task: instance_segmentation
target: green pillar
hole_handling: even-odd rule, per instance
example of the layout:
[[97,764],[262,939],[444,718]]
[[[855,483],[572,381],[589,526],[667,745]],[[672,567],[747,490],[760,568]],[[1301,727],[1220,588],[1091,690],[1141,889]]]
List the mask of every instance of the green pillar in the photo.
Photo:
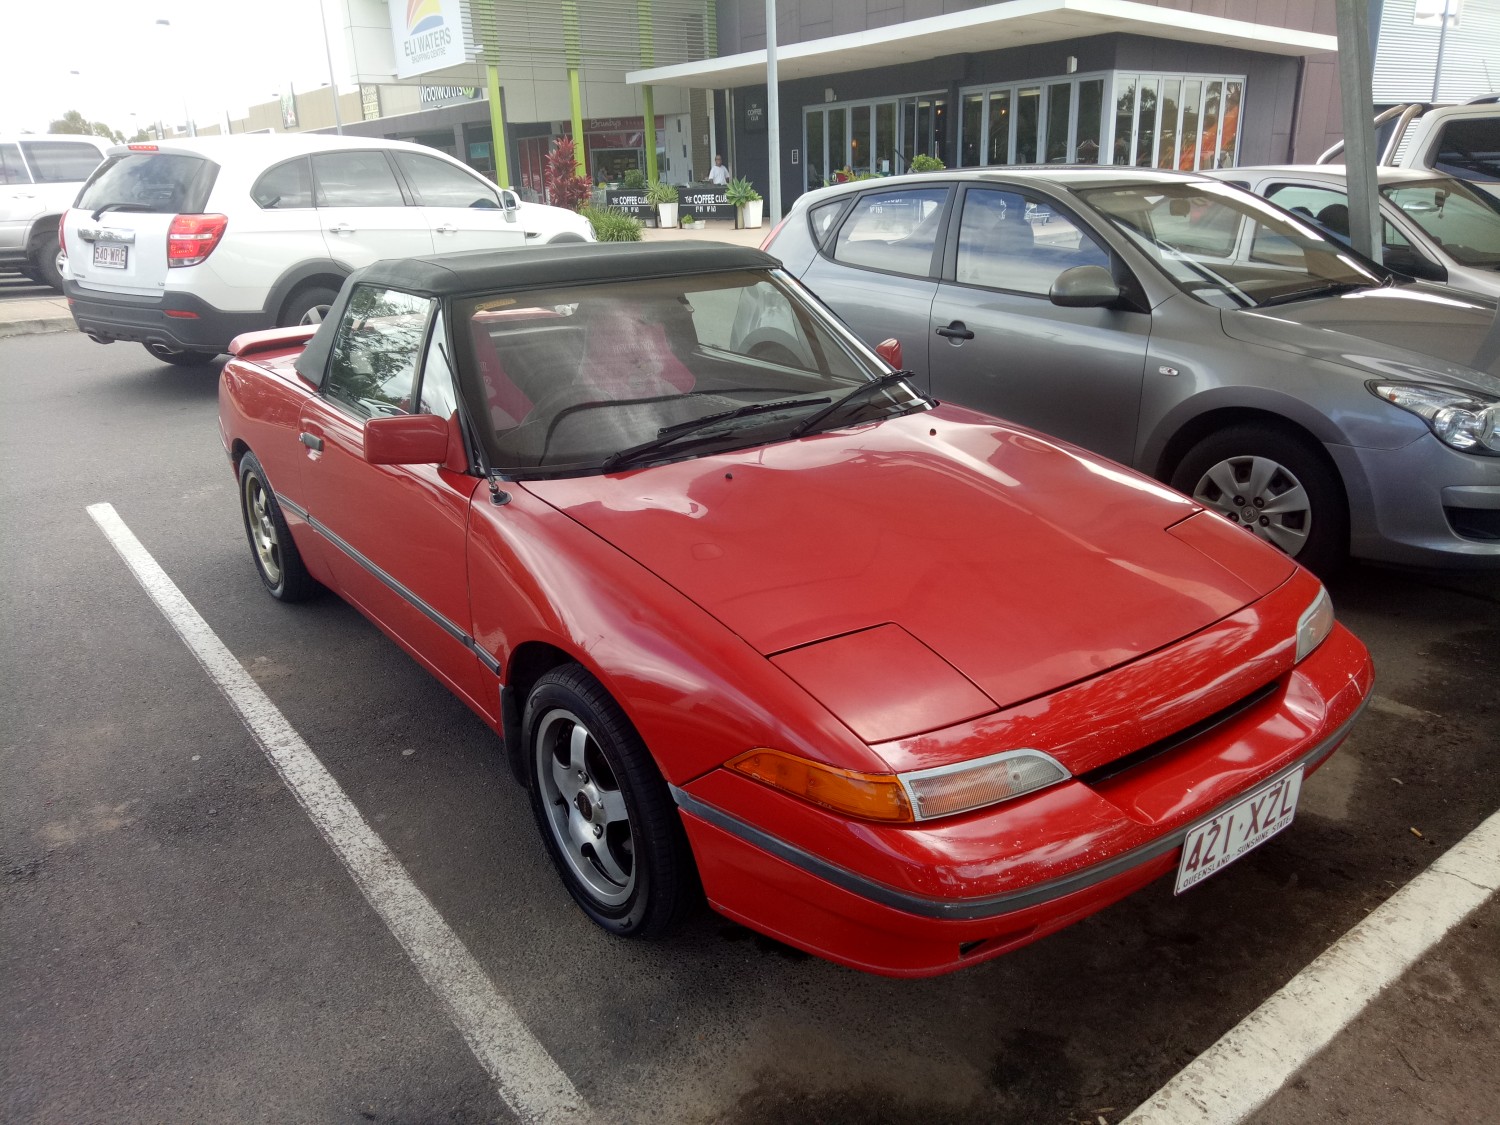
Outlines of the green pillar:
[[[646,153],[646,174],[648,181],[656,181],[659,177],[657,162],[657,148],[654,118],[654,93],[651,85],[644,85],[642,89],[644,126],[644,142]],[[652,0],[638,0],[637,4],[641,66],[645,69],[654,66],[654,36],[652,24]]]
[[580,74],[582,50],[577,0],[563,0],[564,38],[568,69],[573,137],[575,148],[575,167],[579,176],[587,176],[580,82]]
[[646,175],[649,182],[659,179],[657,160],[657,146],[654,122],[654,108],[653,89],[649,84],[643,87],[644,129],[644,140],[646,151]]
[[498,67],[492,64],[486,64],[490,120],[492,131],[492,150],[496,181],[501,188],[511,187],[508,167],[508,159],[502,98],[499,78]]

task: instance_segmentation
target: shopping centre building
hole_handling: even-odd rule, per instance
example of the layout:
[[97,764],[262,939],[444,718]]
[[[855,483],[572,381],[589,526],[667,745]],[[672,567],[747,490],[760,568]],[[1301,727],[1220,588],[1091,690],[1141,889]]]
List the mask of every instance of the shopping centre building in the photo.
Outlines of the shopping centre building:
[[[1182,169],[1311,160],[1341,135],[1333,0],[776,0],[778,115],[783,200],[847,173],[901,173],[919,153],[953,166],[1095,162]],[[615,181],[633,166],[677,184],[704,177],[715,152],[764,191],[770,167],[765,0],[339,0],[330,4],[358,90],[342,92],[337,105],[343,132],[418,141],[448,152],[536,197],[542,193],[542,158],[558,138],[578,138],[580,170],[597,182]],[[1388,0],[1377,10],[1376,100],[1424,96],[1442,55],[1443,100],[1461,100],[1490,86],[1485,47],[1500,41],[1500,0],[1446,0],[1450,20],[1443,28],[1443,0]],[[258,107],[234,129],[333,129],[333,100],[326,88]],[[498,122],[505,144],[493,144]]]

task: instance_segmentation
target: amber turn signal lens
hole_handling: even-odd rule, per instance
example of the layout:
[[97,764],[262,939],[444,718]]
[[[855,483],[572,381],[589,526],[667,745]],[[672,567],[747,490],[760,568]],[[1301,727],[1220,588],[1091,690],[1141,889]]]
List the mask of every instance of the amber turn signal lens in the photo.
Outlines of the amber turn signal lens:
[[865,819],[890,822],[911,822],[914,818],[904,789],[896,776],[889,774],[867,774],[828,766],[773,749],[759,748],[738,756],[727,763],[729,768],[761,782],[837,812]]

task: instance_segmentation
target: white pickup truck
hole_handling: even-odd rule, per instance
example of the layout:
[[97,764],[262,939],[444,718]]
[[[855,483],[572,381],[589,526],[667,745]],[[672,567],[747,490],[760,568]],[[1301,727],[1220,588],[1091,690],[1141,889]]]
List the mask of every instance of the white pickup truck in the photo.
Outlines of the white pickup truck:
[[[1385,135],[1378,163],[1383,166],[1433,170],[1461,179],[1500,200],[1500,94],[1488,94],[1459,105],[1434,106],[1423,102],[1393,106],[1373,119],[1378,132],[1388,121],[1395,124]],[[1317,164],[1342,163],[1343,144],[1341,140],[1317,158]]]
[[61,290],[62,282],[59,259],[58,221],[72,204],[84,182],[98,165],[111,142],[106,139],[80,135],[40,134],[0,137],[0,269],[14,269],[40,282]]

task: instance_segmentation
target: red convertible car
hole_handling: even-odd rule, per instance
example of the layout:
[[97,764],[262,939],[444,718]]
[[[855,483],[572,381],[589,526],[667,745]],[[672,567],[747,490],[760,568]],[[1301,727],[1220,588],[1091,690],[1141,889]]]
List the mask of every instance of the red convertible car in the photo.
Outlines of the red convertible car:
[[1337,748],[1371,690],[1371,662],[1311,573],[1183,496],[1063,441],[924,398],[905,380],[894,352],[871,352],[758,250],[666,242],[480,253],[377,263],[351,276],[321,326],[242,335],[221,377],[220,421],[259,578],[274,597],[293,602],[327,586],[352,603],[459,696],[499,734],[564,884],[593,921],[618,935],[661,936],[702,895],[721,913],[794,946],[858,969],[907,976],[941,973],[997,956],[1090,914],[1170,871],[1181,892],[1290,824],[1302,780]]

